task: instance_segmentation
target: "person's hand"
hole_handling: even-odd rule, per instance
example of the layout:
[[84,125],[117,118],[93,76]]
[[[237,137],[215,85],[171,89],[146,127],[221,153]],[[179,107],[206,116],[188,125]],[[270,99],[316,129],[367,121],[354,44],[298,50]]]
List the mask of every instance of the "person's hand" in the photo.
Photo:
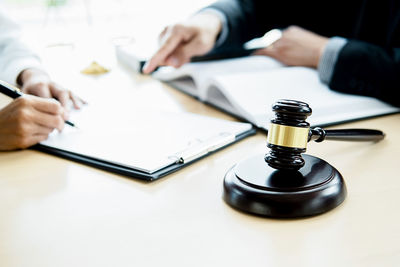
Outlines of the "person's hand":
[[47,99],[29,95],[25,95],[18,98],[2,109],[0,109],[0,150],[24,149],[37,143],[47,139],[48,135],[55,129],[62,131],[66,117],[65,114],[64,109],[59,102],[53,99]]
[[317,68],[319,60],[329,39],[296,26],[291,26],[282,32],[282,37],[269,46],[265,48],[258,50],[253,54],[258,55],[264,55],[272,57],[285,64],[291,66],[303,66]]
[[22,85],[21,89],[24,93],[46,98],[54,98],[58,100],[65,109],[68,109],[68,105],[69,101],[72,101],[74,108],[79,109],[81,105],[87,103],[77,96],[73,94],[70,90],[66,90],[59,85],[51,81],[49,76],[44,72],[40,70],[36,69],[26,69],[19,75],[19,80]]
[[212,49],[216,41],[217,36],[221,30],[222,23],[216,15],[210,13],[204,12],[195,15],[186,21],[186,22],[166,27],[159,36],[160,43],[160,47],[158,50],[145,65],[143,68],[143,73],[147,74],[152,72],[159,66],[166,65],[175,67],[179,67],[188,62],[194,56],[204,55]]

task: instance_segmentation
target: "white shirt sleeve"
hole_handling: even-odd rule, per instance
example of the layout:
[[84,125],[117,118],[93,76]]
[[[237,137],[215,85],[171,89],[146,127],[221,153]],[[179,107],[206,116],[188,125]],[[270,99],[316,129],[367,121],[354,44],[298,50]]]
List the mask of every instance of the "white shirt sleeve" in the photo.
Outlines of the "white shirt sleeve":
[[20,29],[18,25],[10,19],[0,10],[0,79],[16,86],[18,75],[24,70],[30,68],[34,68],[43,69],[39,57],[25,45],[20,41]]

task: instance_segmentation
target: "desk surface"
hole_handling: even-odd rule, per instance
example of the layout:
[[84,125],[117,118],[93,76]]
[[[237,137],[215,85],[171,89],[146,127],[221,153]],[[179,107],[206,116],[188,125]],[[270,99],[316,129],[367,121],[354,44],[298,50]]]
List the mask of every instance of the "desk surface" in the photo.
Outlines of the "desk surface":
[[[400,202],[400,184],[398,166],[400,115],[393,115],[337,126],[375,128],[383,130],[388,136],[380,143],[352,143],[327,141],[321,144],[311,143],[308,148],[308,153],[325,159],[341,172],[347,184],[348,195],[344,203],[337,208],[323,215],[304,219],[288,220],[267,219],[240,213],[226,205],[221,197],[224,173],[233,165],[248,156],[266,152],[266,135],[261,132],[160,180],[152,183],[145,183],[30,150],[0,153],[0,266],[58,267],[67,266],[286,266],[394,266],[400,263],[400,212],[397,206]],[[185,95],[148,78],[132,75],[119,65],[111,73],[102,77],[86,78],[87,86],[106,86],[117,80],[126,88],[133,90],[147,86],[160,87],[182,110],[228,119],[232,118]]]

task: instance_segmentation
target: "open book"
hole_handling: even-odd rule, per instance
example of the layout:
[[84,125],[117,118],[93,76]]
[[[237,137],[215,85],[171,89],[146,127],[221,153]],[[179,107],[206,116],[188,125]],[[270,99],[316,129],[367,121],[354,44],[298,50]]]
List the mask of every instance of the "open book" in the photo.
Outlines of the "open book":
[[[325,126],[365,118],[398,112],[400,109],[373,98],[340,93],[329,89],[326,85],[320,82],[317,71],[313,69],[302,67],[288,67],[271,58],[260,56],[252,56],[239,58],[214,61],[196,62],[187,64],[177,69],[170,67],[162,67],[153,73],[153,77],[165,82],[182,91],[222,110],[251,123],[260,128],[267,130],[270,120],[273,116],[270,106],[279,99],[289,99],[298,100],[308,103],[314,112],[308,119],[311,125]],[[137,65],[135,56],[130,50],[120,46],[117,50],[117,58],[124,64],[132,67]]]

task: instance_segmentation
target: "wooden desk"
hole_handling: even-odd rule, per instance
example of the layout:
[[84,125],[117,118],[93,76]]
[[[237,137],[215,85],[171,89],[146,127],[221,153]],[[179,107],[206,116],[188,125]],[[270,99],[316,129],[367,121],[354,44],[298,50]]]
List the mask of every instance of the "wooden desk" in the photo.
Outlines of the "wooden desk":
[[[393,115],[339,126],[344,127],[361,127],[382,129],[388,137],[380,143],[355,143],[325,142],[321,144],[311,143],[308,148],[308,153],[325,159],[341,172],[347,184],[348,196],[341,206],[325,214],[307,219],[287,220],[266,219],[237,212],[225,204],[221,197],[223,177],[226,171],[237,162],[256,153],[265,153],[266,137],[264,133],[259,133],[158,181],[151,183],[145,183],[30,150],[0,153],[0,266],[8,267],[149,266],[397,266],[400,262],[400,212],[398,207],[400,200],[399,147],[400,115]],[[182,109],[207,115],[231,119],[230,117],[157,82],[130,74],[126,70],[118,68],[107,76],[87,80],[87,85],[106,85],[117,79],[132,91],[144,86],[162,86],[166,92]]]

